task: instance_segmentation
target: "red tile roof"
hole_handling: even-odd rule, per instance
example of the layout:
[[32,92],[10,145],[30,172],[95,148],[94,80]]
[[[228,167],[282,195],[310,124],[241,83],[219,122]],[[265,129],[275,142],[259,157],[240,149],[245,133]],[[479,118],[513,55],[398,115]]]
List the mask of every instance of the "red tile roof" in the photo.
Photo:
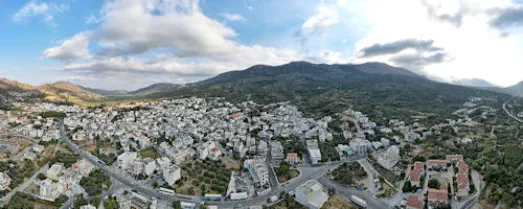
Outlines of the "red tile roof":
[[422,209],[423,207],[423,197],[419,196],[410,195],[408,198],[407,202],[407,206],[413,208]]
[[428,201],[448,201],[448,192],[447,188],[443,188],[445,189],[429,189],[428,194]]
[[424,170],[424,166],[422,162],[415,162],[414,167],[415,168],[411,171],[410,176],[411,181],[416,181],[416,182],[420,181],[421,174]]

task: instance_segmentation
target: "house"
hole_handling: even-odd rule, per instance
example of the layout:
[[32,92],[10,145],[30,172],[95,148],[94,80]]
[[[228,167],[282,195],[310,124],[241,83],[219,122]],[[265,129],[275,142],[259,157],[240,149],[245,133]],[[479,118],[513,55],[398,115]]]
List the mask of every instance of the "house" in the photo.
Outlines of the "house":
[[23,159],[27,159],[33,161],[37,158],[37,155],[35,153],[31,152],[27,152],[23,154]]
[[94,169],[94,167],[89,161],[85,159],[82,159],[76,162],[77,163],[72,164],[71,168],[77,172],[79,174],[84,177],[88,176],[90,172]]
[[147,176],[151,176],[157,169],[158,168],[155,160],[153,160],[149,162],[145,165],[144,171]]
[[392,146],[388,148],[386,152],[381,155],[379,155],[377,160],[379,164],[385,168],[385,169],[392,170],[393,167],[399,162],[400,158],[400,151],[398,147],[396,146]]
[[181,169],[179,166],[175,165],[172,165],[164,169],[162,174],[163,178],[169,186],[173,186],[180,178],[181,180]]
[[469,170],[469,166],[464,161],[460,161],[457,166],[458,168],[458,172],[457,174],[456,181],[458,188],[457,196],[460,197],[468,196],[469,195],[470,187]]
[[309,180],[295,189],[296,201],[301,204],[310,208],[316,208],[318,209],[322,207],[324,203],[328,200],[328,195],[324,190],[323,192],[323,187],[318,181],[314,180]]
[[307,149],[309,154],[313,165],[316,164],[322,160],[321,152],[318,145],[318,141],[316,140],[308,140],[306,141]]
[[449,199],[448,192],[447,188],[443,188],[441,189],[430,189],[429,188],[427,197],[430,205],[435,206],[446,204],[448,204]]
[[32,151],[36,153],[40,153],[44,151],[43,150],[46,148],[42,145],[37,144],[32,147]]
[[52,167],[48,169],[46,173],[46,177],[51,180],[58,181],[60,176],[62,173],[64,169],[64,164],[60,163],[56,163],[51,166]]
[[47,180],[40,181],[39,184],[40,188],[39,195],[41,199],[47,200],[52,202],[61,195],[67,190],[67,185],[66,183],[62,181],[54,182],[54,181],[50,179],[45,179]]
[[266,163],[265,162],[265,158],[260,158],[258,159],[249,159],[244,161],[244,163],[243,167],[249,171],[249,174],[255,186],[260,187],[268,187],[269,183],[269,171]]
[[116,161],[118,168],[126,170],[127,169],[132,166],[130,165],[135,161],[137,157],[137,153],[135,152],[125,152],[118,156]]
[[151,202],[147,197],[133,192],[131,195],[131,208],[140,209],[148,209],[151,204]]
[[277,163],[279,163],[284,160],[284,149],[282,144],[280,143],[282,142],[273,141],[275,142],[271,142],[271,161]]
[[412,186],[421,187],[423,184],[423,182],[421,182],[421,176],[424,175],[425,172],[424,165],[422,162],[415,162],[414,167],[410,174],[410,181]]
[[424,206],[423,197],[421,196],[410,195],[407,200],[407,209],[423,209]]
[[9,185],[10,187],[11,182],[11,178],[4,172],[0,172],[0,191],[10,190]]
[[300,158],[297,153],[289,153],[288,152],[287,157],[285,161],[290,164],[298,164],[300,162]]

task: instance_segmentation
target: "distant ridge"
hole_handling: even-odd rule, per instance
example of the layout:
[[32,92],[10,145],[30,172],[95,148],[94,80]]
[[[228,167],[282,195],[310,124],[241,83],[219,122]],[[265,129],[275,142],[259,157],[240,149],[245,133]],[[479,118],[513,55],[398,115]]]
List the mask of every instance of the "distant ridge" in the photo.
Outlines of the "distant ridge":
[[496,85],[489,82],[485,80],[476,78],[471,78],[473,79],[462,79],[451,81],[452,84],[464,86],[473,87],[479,87],[484,88],[486,87],[490,88],[495,87],[500,87]]

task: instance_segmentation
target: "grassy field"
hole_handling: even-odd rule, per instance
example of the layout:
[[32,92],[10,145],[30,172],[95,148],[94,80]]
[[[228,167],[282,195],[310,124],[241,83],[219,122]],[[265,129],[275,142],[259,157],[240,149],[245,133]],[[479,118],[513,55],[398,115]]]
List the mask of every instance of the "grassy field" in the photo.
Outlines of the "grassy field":
[[143,158],[149,158],[156,159],[161,157],[160,155],[154,148],[150,147],[145,149],[144,149],[138,152],[138,155]]
[[345,200],[344,198],[339,195],[333,195],[335,196],[331,196],[327,202],[325,203],[321,209],[356,209],[359,208],[346,201]]

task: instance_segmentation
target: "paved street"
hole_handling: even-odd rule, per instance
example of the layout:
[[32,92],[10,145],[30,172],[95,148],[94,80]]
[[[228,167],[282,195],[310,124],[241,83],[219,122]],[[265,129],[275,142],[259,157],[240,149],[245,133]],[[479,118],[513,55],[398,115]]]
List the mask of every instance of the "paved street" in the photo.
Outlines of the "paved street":
[[502,104],[504,105],[502,107],[503,109],[506,113],[508,115],[517,121],[521,123],[523,123],[523,120],[515,116],[511,113],[510,112],[506,107],[509,102],[512,101],[513,98],[509,100]]

